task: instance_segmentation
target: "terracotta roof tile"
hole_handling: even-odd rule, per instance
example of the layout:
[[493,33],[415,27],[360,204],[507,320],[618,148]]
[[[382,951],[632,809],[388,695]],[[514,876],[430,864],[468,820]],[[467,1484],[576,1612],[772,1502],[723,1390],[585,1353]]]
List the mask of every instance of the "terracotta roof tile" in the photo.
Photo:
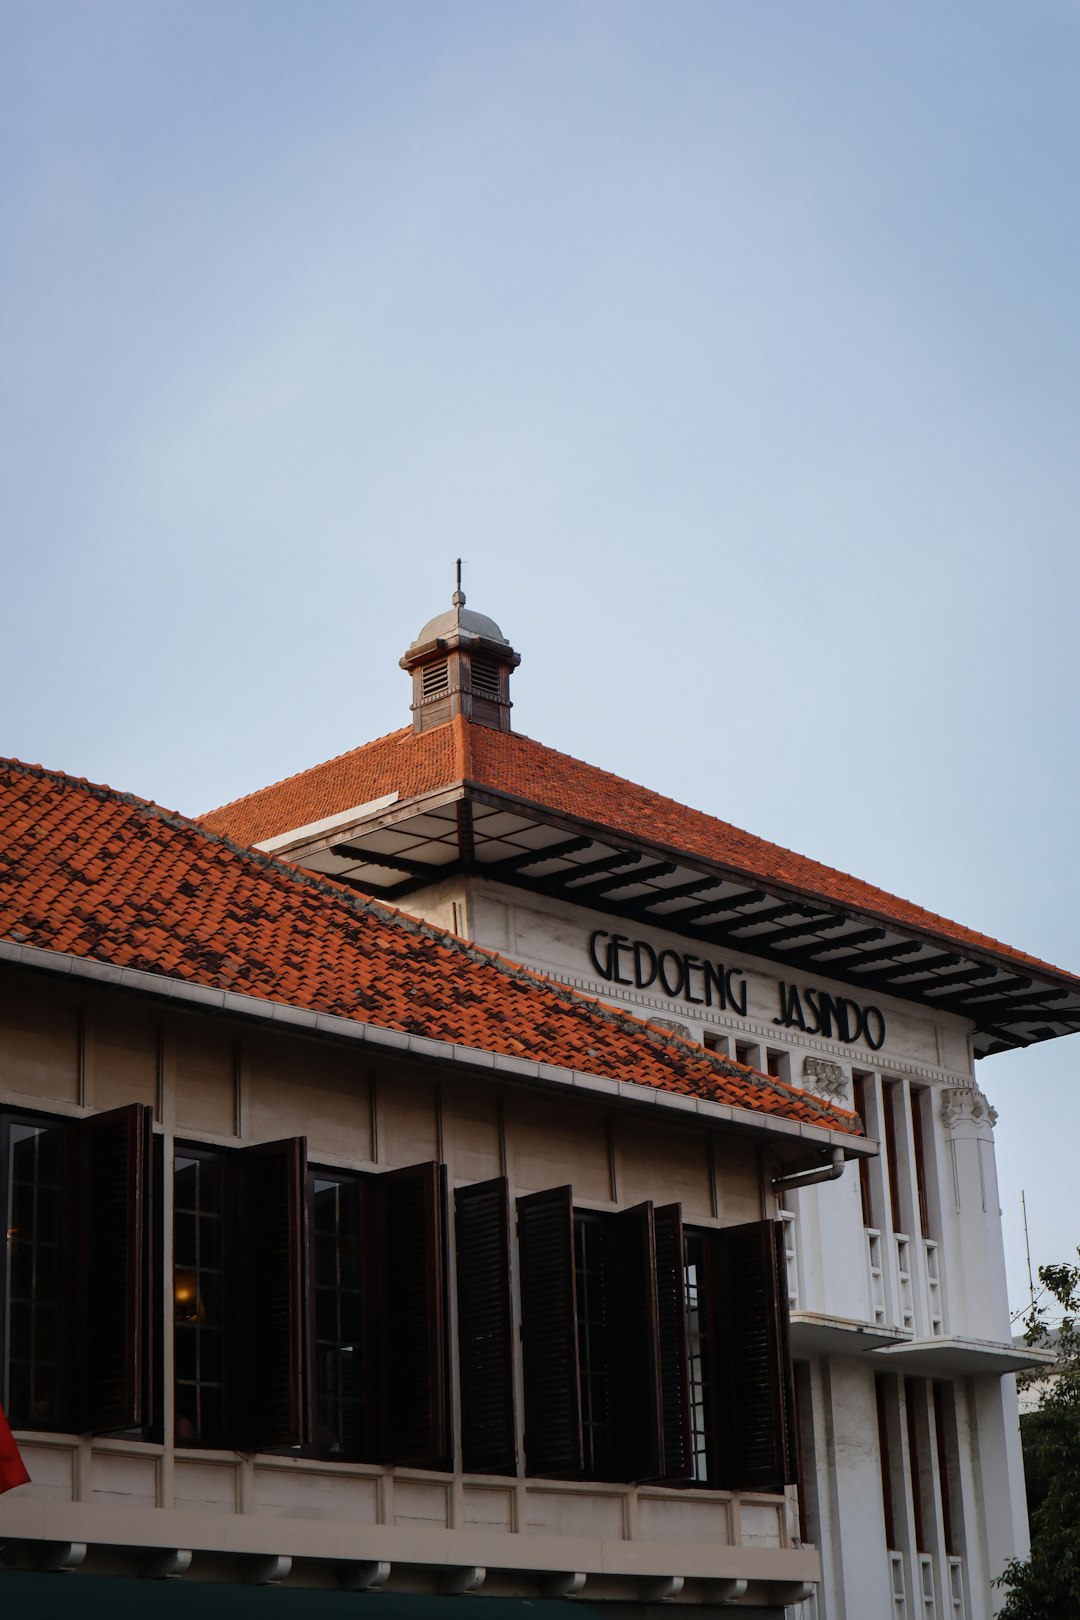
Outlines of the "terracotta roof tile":
[[846,907],[869,917],[983,951],[1008,962],[1036,967],[1078,984],[1075,977],[1039,959],[867,883],[514,732],[505,733],[460,718],[419,735],[407,727],[200,817],[202,825],[244,844],[253,844],[396,791],[403,801],[467,782],[608,831],[726,867],[747,880],[778,883],[807,897]]
[[714,1100],[759,1114],[774,1114],[854,1134],[860,1128],[854,1115],[561,986],[387,907],[344,891],[334,883],[237,846],[193,823],[137,798],[12,761],[0,761],[0,939],[237,992],[396,1030]]

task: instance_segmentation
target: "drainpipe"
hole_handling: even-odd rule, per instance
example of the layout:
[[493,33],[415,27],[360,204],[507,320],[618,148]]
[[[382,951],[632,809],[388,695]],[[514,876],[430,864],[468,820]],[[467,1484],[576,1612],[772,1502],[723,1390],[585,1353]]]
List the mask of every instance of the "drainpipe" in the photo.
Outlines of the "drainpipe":
[[843,1175],[846,1162],[843,1147],[834,1147],[831,1152],[831,1163],[824,1166],[774,1178],[771,1183],[774,1189],[790,1188],[794,1189],[827,1181],[834,1181]]

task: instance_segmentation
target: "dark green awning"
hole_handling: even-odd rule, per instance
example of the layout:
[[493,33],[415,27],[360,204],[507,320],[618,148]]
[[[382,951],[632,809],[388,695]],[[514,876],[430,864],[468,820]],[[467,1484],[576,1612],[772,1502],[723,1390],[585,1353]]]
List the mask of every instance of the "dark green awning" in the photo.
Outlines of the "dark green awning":
[[354,1615],[363,1620],[449,1620],[463,1613],[474,1620],[566,1620],[571,1610],[578,1616],[596,1614],[578,1600],[494,1598],[350,1592],[177,1580],[128,1579],[82,1575],[72,1572],[40,1574],[0,1570],[0,1612],[6,1620],[154,1620],[198,1615],[200,1620],[345,1620]]

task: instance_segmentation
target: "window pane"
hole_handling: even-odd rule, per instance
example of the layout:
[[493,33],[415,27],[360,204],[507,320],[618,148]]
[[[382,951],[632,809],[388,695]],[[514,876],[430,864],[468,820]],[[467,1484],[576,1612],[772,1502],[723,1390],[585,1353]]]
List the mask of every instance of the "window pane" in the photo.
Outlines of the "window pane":
[[10,1122],[7,1132],[7,1270],[3,1304],[8,1363],[4,1402],[13,1425],[67,1428],[71,1420],[68,1392],[69,1334],[64,1332],[66,1284],[63,1241],[67,1211],[64,1165],[68,1126]]
[[176,1444],[217,1446],[223,1442],[223,1349],[224,1315],[221,1286],[223,1262],[224,1234],[221,1214],[224,1162],[219,1158],[180,1154],[175,1161],[174,1208],[174,1327]]
[[686,1284],[689,1325],[691,1422],[691,1441],[693,1461],[693,1479],[705,1484],[710,1479],[711,1415],[709,1408],[709,1370],[711,1355],[707,1285],[706,1240],[698,1234],[688,1234],[686,1238]]
[[596,1475],[609,1471],[611,1446],[610,1439],[610,1403],[609,1351],[604,1266],[605,1229],[601,1220],[575,1213],[575,1271],[584,1463],[586,1473]]
[[315,1368],[315,1444],[318,1449],[348,1456],[362,1456],[366,1449],[366,1413],[362,1324],[363,1290],[361,1232],[362,1184],[355,1181],[334,1181],[325,1176],[311,1177],[314,1242]]

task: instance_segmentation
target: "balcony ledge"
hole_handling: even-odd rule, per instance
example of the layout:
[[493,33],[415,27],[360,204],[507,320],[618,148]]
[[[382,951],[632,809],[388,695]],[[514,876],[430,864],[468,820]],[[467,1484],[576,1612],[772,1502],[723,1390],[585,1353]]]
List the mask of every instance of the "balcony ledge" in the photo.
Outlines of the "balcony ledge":
[[792,1311],[790,1319],[790,1340],[793,1353],[799,1356],[840,1355],[858,1355],[884,1347],[904,1345],[908,1337],[902,1329],[805,1311]]
[[910,1339],[892,1347],[880,1347],[870,1351],[871,1359],[882,1368],[889,1364],[895,1365],[896,1371],[908,1375],[931,1377],[951,1377],[981,1374],[995,1376],[1054,1365],[1055,1353],[1026,1347],[1020,1348],[1010,1343],[959,1336],[944,1336],[925,1339]]

